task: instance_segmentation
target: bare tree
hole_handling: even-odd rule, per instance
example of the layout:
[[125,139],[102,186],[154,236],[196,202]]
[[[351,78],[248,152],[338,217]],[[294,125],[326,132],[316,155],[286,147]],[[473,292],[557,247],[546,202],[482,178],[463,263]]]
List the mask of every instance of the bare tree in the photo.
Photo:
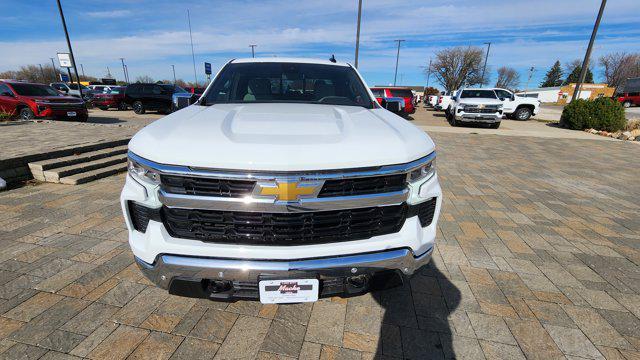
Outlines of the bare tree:
[[465,85],[471,86],[483,83],[482,74],[482,67],[484,51],[478,47],[455,47],[442,50],[436,53],[436,57],[431,66],[433,74],[438,82],[444,87],[446,91],[454,91]]
[[51,65],[45,65],[41,69],[39,65],[26,65],[17,70],[11,70],[0,73],[0,78],[5,79],[12,79],[23,80],[36,83],[48,83],[59,80],[59,69],[55,69],[55,71]]
[[615,88],[623,85],[627,78],[640,77],[640,53],[636,53],[616,52],[600,57],[599,61],[604,70],[603,69],[603,74],[608,85]]
[[136,77],[135,82],[140,83],[154,83],[155,81],[153,78],[147,75],[144,75]]
[[514,68],[510,67],[503,66],[498,69],[498,76],[497,81],[495,86],[500,88],[504,88],[512,90],[519,86],[520,81],[520,77],[518,72]]

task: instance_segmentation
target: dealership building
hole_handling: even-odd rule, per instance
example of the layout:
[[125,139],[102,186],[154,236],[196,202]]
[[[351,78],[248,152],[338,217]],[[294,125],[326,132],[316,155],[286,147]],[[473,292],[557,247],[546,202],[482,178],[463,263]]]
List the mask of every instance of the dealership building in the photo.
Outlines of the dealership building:
[[[531,89],[525,90],[517,93],[517,95],[536,98],[540,100],[541,103],[550,103],[565,104],[570,102],[576,87],[575,82],[567,85],[559,87],[550,87]],[[595,99],[601,97],[613,97],[615,89],[605,84],[600,84],[584,83],[581,87],[579,98],[584,99]]]

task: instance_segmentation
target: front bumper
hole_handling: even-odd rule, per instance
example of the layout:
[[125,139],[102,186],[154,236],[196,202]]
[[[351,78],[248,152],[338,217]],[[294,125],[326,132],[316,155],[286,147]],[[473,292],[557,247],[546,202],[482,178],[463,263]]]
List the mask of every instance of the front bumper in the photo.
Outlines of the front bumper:
[[381,274],[403,275],[412,275],[421,267],[429,263],[433,248],[417,256],[408,248],[343,256],[291,260],[253,260],[194,257],[160,254],[152,265],[136,257],[136,263],[146,277],[158,286],[169,291],[173,294],[192,297],[220,297],[214,291],[207,291],[205,284],[212,281],[228,281],[235,284],[244,284],[244,293],[238,294],[232,290],[222,294],[230,300],[237,298],[257,298],[257,291],[247,292],[247,283],[256,285],[260,280],[277,279],[316,278],[323,282],[332,282],[331,289],[320,290],[328,296],[365,292],[369,289],[365,286],[350,290],[348,279],[354,277],[367,278],[369,283]]
[[501,121],[502,117],[502,113],[472,113],[458,112],[455,114],[455,118],[457,121],[466,122],[491,123],[497,123]]

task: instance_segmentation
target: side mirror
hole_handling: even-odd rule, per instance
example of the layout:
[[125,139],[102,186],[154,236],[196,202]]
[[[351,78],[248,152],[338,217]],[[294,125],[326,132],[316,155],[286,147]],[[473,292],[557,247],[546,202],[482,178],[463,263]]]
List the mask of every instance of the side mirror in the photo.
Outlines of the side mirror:
[[515,101],[515,95],[511,95],[511,96],[510,100],[513,101]]
[[503,97],[500,97],[499,99],[500,101],[504,101],[507,100]]
[[396,113],[397,113],[401,112],[403,103],[404,101],[403,99],[387,98],[388,99],[383,99],[382,104],[383,107],[389,111]]
[[189,99],[189,105],[191,105],[197,102],[200,97],[200,96],[196,94],[192,94]]

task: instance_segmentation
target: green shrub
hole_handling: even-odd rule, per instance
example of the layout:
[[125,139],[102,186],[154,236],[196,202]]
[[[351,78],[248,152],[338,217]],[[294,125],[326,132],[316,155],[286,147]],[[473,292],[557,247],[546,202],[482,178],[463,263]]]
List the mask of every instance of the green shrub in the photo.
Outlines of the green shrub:
[[576,130],[580,130],[590,128],[612,132],[618,131],[624,129],[626,125],[626,121],[624,113],[624,108],[617,102],[609,98],[599,98],[595,100],[590,100],[578,99],[570,103],[564,108],[560,121],[561,126],[570,128]]

